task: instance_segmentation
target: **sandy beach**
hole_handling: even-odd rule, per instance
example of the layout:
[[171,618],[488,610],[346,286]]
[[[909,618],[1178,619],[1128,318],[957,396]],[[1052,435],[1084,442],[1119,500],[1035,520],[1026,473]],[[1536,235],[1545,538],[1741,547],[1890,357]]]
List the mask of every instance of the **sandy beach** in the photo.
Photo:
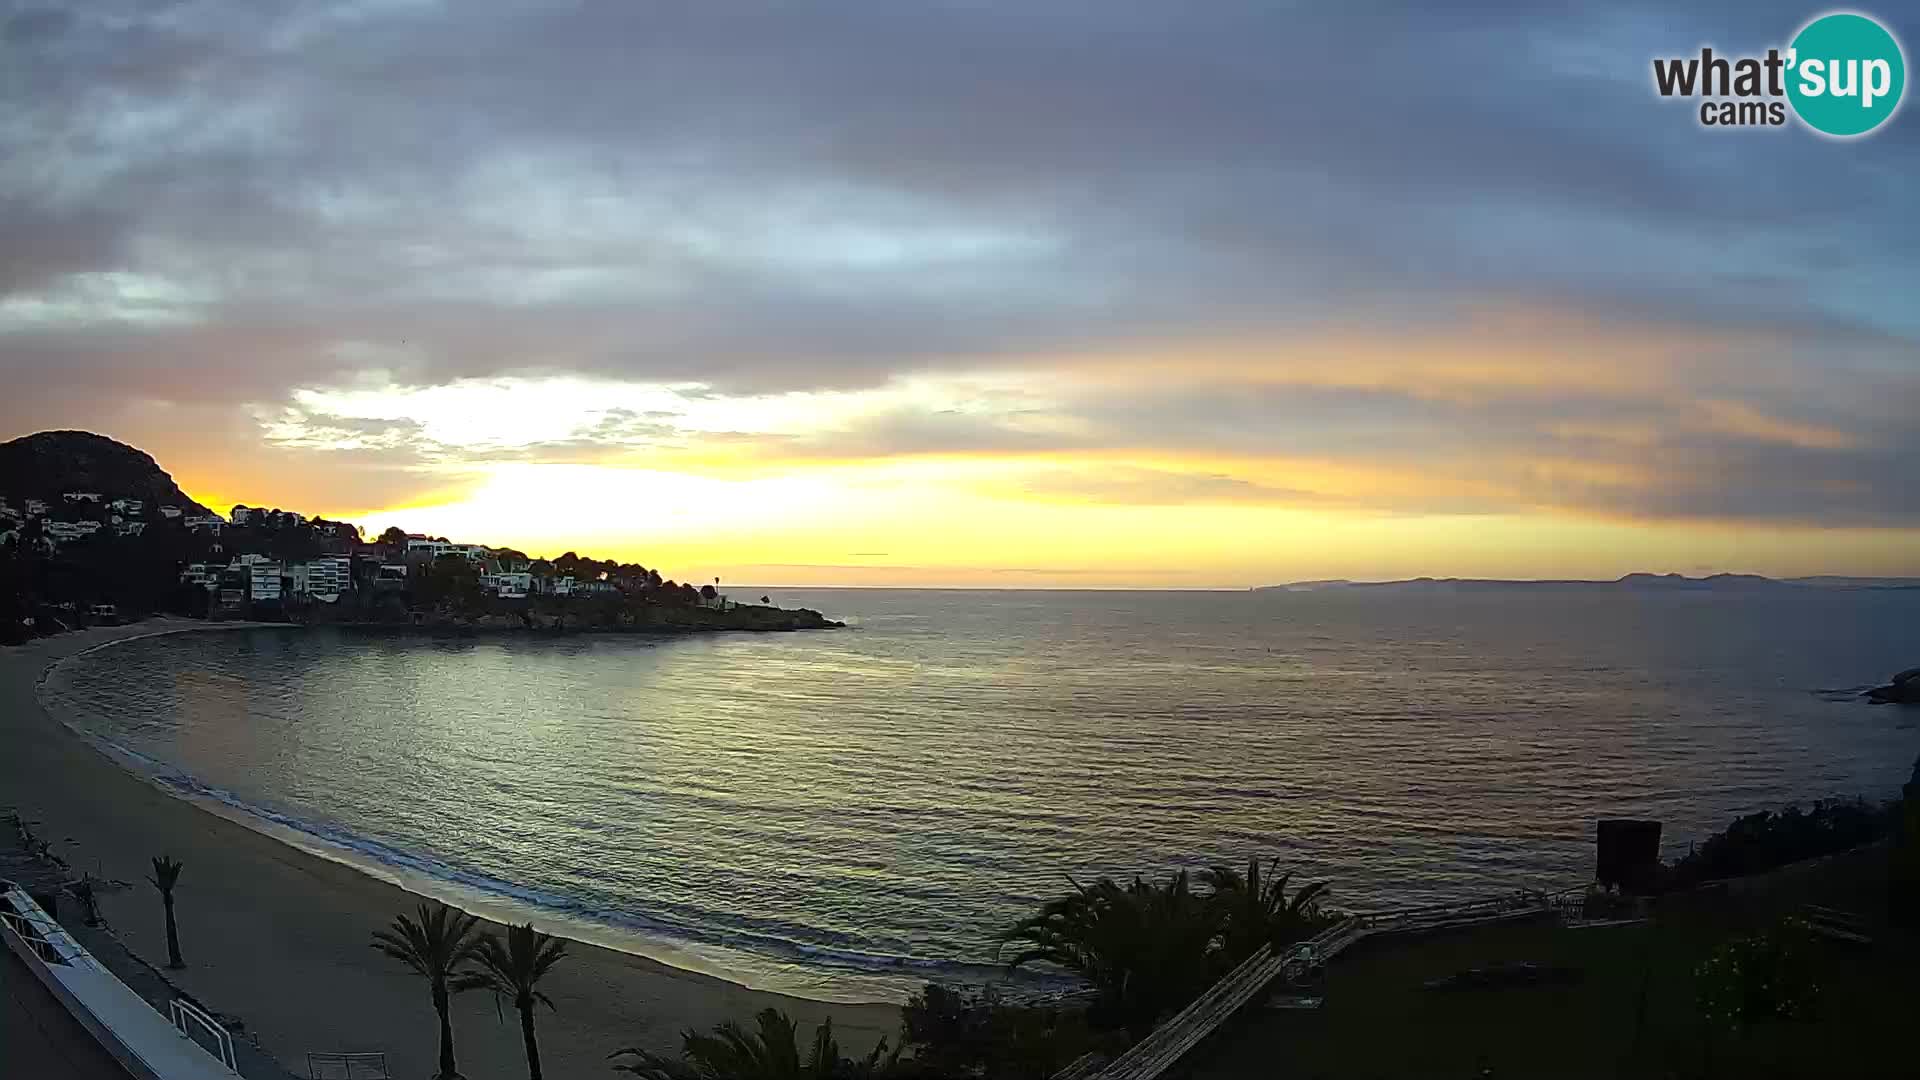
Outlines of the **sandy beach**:
[[[182,949],[189,966],[176,981],[220,1012],[239,1016],[289,1071],[304,1076],[309,1051],[385,1051],[395,1077],[428,1076],[434,1068],[435,1023],[425,982],[368,946],[369,935],[421,899],[402,888],[295,847],[167,793],[120,767],[67,730],[38,700],[35,684],[59,660],[110,641],[199,624],[162,618],[131,626],[71,633],[0,651],[0,805],[16,807],[73,867],[136,886],[106,893],[101,910],[128,945],[150,961],[165,961],[164,927],[158,895],[143,882],[151,856],[167,852],[186,863],[177,896]],[[544,1071],[554,1078],[612,1076],[606,1054],[628,1044],[675,1051],[683,1027],[704,1028],[773,1006],[791,1013],[807,1030],[830,1014],[843,1047],[858,1054],[898,1029],[898,1009],[890,1005],[832,1005],[763,992],[618,951],[578,943],[544,985],[558,1009],[538,1016]],[[490,996],[479,992],[455,999],[454,1024],[461,1071],[474,1080],[526,1076],[517,1022],[510,1012],[503,1023]]]

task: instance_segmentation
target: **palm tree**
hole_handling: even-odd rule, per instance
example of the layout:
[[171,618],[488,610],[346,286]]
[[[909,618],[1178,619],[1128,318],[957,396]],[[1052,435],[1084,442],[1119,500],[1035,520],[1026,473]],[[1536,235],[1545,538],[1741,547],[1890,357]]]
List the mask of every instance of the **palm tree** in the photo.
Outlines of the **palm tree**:
[[174,890],[184,865],[167,854],[151,860],[153,872],[147,879],[160,892],[163,902],[169,959],[168,967],[176,969],[185,967],[180,951],[175,914]]
[[1330,886],[1326,881],[1301,886],[1290,898],[1287,894],[1291,873],[1273,877],[1278,868],[1278,859],[1271,861],[1264,875],[1258,858],[1250,858],[1244,874],[1229,867],[1216,866],[1202,873],[1202,880],[1211,888],[1210,900],[1222,931],[1223,959],[1228,967],[1238,964],[1266,944],[1278,949],[1310,937],[1332,922],[1334,917],[1321,910],[1321,902]]
[[449,1006],[451,994],[490,986],[486,976],[467,970],[465,966],[476,959],[482,946],[476,928],[479,917],[452,909],[443,904],[430,905],[423,903],[417,907],[418,921],[404,914],[396,917],[391,929],[374,932],[372,946],[388,956],[401,961],[430,981],[433,1003],[440,1023],[438,1080],[457,1080],[460,1075],[456,1068]]
[[492,933],[482,934],[476,958],[491,988],[498,996],[511,998],[519,1013],[531,1080],[543,1080],[533,1019],[536,1001],[554,1010],[552,1000],[536,988],[537,984],[565,954],[567,942],[537,931],[529,924],[509,926],[505,945]]
[[[716,1027],[711,1035],[684,1030],[681,1061],[637,1048],[618,1049],[609,1058],[633,1057],[613,1068],[651,1080],[855,1080],[880,1074],[887,1041],[883,1038],[866,1059],[857,1062],[840,1056],[840,1048],[832,1033],[830,1017],[818,1027],[808,1055],[802,1060],[797,1042],[797,1024],[783,1012],[769,1007],[756,1015],[757,1032],[749,1033],[733,1020]],[[897,1050],[884,1064],[889,1070],[899,1056]]]
[[1144,1035],[1163,1014],[1183,1007],[1211,982],[1218,945],[1215,912],[1207,899],[1192,893],[1187,872],[1181,871],[1164,886],[1152,886],[1137,876],[1125,888],[1106,876],[1084,886],[1070,880],[1075,891],[1044,905],[1038,914],[1016,924],[1007,934],[1007,942],[1026,945],[1009,963],[1009,969],[1042,960],[1076,973],[1097,992],[1088,1019],[1098,1027],[1123,1027],[1136,1038]]

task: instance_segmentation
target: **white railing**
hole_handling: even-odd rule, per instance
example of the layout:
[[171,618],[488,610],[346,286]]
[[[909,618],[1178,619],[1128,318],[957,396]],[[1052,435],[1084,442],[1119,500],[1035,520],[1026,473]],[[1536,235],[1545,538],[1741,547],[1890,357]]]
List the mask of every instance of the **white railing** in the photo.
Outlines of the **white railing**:
[[[202,1046],[230,1070],[238,1072],[232,1039],[229,1031],[209,1014],[187,999],[175,997],[170,1004],[169,1016],[176,1029]],[[213,1043],[210,1047],[200,1036],[211,1036]]]
[[1263,946],[1201,995],[1115,1059],[1101,1067],[1092,1055],[1075,1061],[1052,1080],[1157,1080],[1242,1008],[1275,983],[1298,985],[1320,974],[1335,956],[1372,935],[1432,931],[1452,927],[1478,925],[1553,912],[1555,899],[1544,892],[1522,891],[1476,901],[1435,905],[1345,916],[1312,937],[1279,951]]
[[187,1033],[184,1024],[213,1023],[200,1009],[182,1022],[181,1001],[165,1016],[115,976],[75,940],[22,889],[10,882],[0,882],[0,938],[36,979],[134,1080],[231,1080],[236,1076],[231,1040],[222,1029],[218,1037],[223,1052],[212,1051]]
[[385,1054],[377,1052],[363,1053],[308,1053],[307,1058],[310,1078],[314,1080],[391,1080]]
[[0,882],[6,891],[0,897],[0,922],[31,947],[41,960],[49,964],[74,965],[103,970],[99,962],[38,906],[24,890],[12,882]]

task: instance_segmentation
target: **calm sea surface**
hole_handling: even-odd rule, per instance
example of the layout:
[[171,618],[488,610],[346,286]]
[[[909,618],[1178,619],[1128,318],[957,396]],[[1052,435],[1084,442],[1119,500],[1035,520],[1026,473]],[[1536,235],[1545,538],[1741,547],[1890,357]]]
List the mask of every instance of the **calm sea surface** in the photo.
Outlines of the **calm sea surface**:
[[1866,706],[1839,694],[1920,662],[1920,592],[1632,595],[1542,591],[1457,595],[772,590],[776,603],[813,606],[852,624],[848,631],[770,635],[426,639],[336,631],[273,630],[161,636],[100,651],[65,666],[47,686],[87,732],[170,784],[299,830],[338,855],[574,932],[772,988],[855,1000],[894,995],[928,977],[990,978],[998,930],[1076,878],[1277,855],[1354,908],[1477,896],[1524,886],[1575,884],[1590,875],[1592,819],[1611,814],[1663,819],[1670,851],[1744,812],[1816,796],[1893,793],[1920,751],[1920,710]]

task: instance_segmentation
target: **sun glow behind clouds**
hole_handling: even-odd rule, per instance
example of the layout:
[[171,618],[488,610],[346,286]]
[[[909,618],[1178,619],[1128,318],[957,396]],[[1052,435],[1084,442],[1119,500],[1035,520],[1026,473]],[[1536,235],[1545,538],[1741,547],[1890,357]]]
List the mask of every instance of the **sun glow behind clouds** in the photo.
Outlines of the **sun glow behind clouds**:
[[878,388],[854,391],[813,391],[760,395],[720,395],[701,382],[643,383],[588,379],[568,376],[460,380],[442,385],[406,386],[386,382],[347,388],[303,388],[293,392],[291,408],[259,414],[270,442],[313,448],[355,448],[375,435],[380,445],[408,444],[422,452],[510,452],[578,441],[603,446],[682,446],[701,436],[805,437],[847,430],[861,421],[904,409],[933,414],[975,415],[1006,410],[1011,400],[1029,415],[1046,403],[1037,393],[1044,380],[1007,376],[897,378]]
[[[373,532],[389,526],[505,545],[548,557],[566,550],[645,563],[672,578],[777,585],[882,585],[983,587],[1238,587],[1304,578],[1417,576],[1436,572],[1489,577],[1568,577],[1568,553],[1587,553],[1576,576],[1613,576],[1651,566],[1701,572],[1736,565],[1782,574],[1819,572],[1830,558],[1881,573],[1900,573],[1904,548],[1887,531],[1748,528],[1614,521],[1522,514],[1387,514],[1230,503],[1195,505],[1061,503],[1021,497],[1006,484],[1032,463],[972,459],[926,459],[902,462],[811,466],[752,478],[732,478],[613,466],[500,463],[480,467],[476,486],[451,503],[378,513],[359,522]],[[1674,564],[1676,549],[1698,561]]]
[[[1232,348],[1204,342],[1148,354],[1030,359],[1021,369],[895,375],[864,387],[750,394],[691,380],[632,381],[540,372],[433,384],[397,379],[390,370],[419,370],[402,356],[388,369],[368,363],[354,382],[297,389],[283,407],[256,411],[271,444],[315,462],[333,453],[415,481],[398,499],[361,503],[352,520],[553,555],[565,550],[646,563],[676,576],[798,584],[1234,585],[1326,576],[1605,576],[1633,570],[1904,573],[1912,563],[1900,546],[1910,535],[1857,520],[1740,522],[1715,513],[1717,495],[1768,462],[1829,469],[1824,455],[1859,454],[1868,437],[1832,426],[1831,392],[1801,393],[1787,409],[1743,390],[1767,373],[1763,357],[1675,345],[1649,331],[1586,349],[1587,336],[1473,330],[1385,349],[1365,335]],[[1766,476],[1809,487],[1821,480],[1769,465]]]

